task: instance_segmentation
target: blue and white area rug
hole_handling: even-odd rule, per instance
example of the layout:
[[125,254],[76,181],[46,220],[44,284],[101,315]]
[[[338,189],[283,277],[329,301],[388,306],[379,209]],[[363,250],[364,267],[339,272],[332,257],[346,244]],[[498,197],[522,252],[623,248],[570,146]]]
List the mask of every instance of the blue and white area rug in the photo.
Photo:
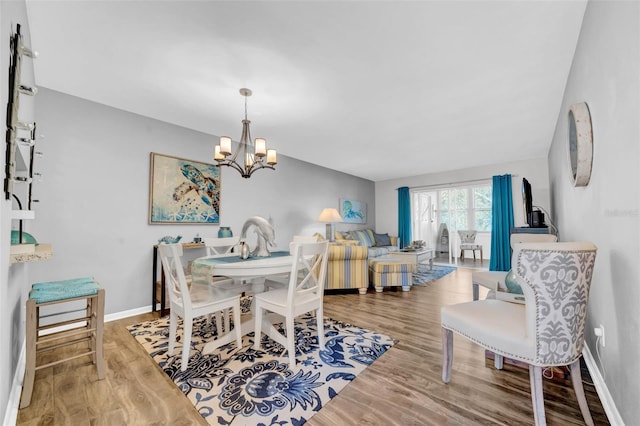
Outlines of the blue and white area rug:
[[420,265],[417,273],[413,274],[413,280],[412,284],[415,286],[425,285],[433,281],[451,273],[456,270],[456,267],[448,266],[434,265],[432,270],[426,265]]
[[211,354],[203,355],[201,351],[204,345],[216,336],[215,319],[208,323],[205,316],[194,319],[191,353],[188,370],[180,372],[181,362],[182,323],[178,324],[178,342],[173,356],[168,356],[168,317],[129,326],[129,331],[146,350],[159,366],[183,392],[209,424],[220,425],[302,425],[343,389],[347,384],[391,347],[394,343],[390,337],[325,317],[324,326],[326,349],[319,350],[314,316],[306,315],[296,318],[297,370],[290,370],[288,363],[288,357],[282,346],[274,342],[263,334],[261,350],[253,350],[253,332],[243,337],[243,348],[238,350],[234,343],[219,348]]

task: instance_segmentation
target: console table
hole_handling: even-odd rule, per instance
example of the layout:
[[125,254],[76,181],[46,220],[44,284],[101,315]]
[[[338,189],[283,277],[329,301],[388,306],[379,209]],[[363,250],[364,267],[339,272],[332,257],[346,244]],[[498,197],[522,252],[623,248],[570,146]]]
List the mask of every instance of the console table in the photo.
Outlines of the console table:
[[[157,244],[153,246],[153,261],[152,284],[152,312],[156,312],[156,305],[158,301],[157,288],[158,274],[158,246]],[[160,264],[160,304],[160,315],[163,316],[168,314],[169,309],[165,307],[166,304],[165,277]],[[204,243],[192,243],[182,243],[183,250],[204,248],[205,247]]]

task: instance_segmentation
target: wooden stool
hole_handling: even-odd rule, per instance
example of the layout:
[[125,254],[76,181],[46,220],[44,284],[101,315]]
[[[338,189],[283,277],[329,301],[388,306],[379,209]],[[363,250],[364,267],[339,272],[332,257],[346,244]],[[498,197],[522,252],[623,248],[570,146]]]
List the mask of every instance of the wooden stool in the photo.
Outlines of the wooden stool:
[[[33,284],[26,306],[26,363],[23,390],[20,403],[20,409],[29,406],[31,399],[36,370],[41,369],[84,356],[92,355],[93,363],[97,365],[98,379],[101,380],[105,378],[103,352],[104,291],[92,277],[68,280]],[[83,348],[83,352],[40,366],[36,366],[36,354],[42,352],[78,343],[84,341],[89,341],[89,349]],[[40,316],[40,307],[50,305],[76,301],[85,299],[87,304],[85,308]],[[84,316],[40,326],[41,319],[58,315],[64,315],[80,311],[84,312]],[[40,336],[38,331],[80,323],[84,324],[72,328]]]

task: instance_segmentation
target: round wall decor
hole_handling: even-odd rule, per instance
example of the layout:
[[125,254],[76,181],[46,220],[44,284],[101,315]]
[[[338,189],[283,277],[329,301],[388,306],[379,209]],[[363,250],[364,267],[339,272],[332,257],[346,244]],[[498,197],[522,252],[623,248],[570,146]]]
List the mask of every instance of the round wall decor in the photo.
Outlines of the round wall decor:
[[592,169],[593,147],[593,140],[591,120],[589,109],[585,102],[570,105],[568,116],[568,154],[570,178],[574,186],[587,186],[590,179]]

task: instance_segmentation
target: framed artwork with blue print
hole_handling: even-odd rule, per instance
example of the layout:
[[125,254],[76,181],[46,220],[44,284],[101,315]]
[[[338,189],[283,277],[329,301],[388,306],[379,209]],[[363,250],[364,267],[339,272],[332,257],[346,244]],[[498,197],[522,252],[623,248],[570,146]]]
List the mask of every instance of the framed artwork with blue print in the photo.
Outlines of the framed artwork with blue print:
[[366,203],[360,201],[349,199],[340,199],[340,205],[339,211],[345,223],[367,224],[367,220]]
[[176,157],[151,152],[150,171],[149,224],[219,224],[221,179],[219,166]]

